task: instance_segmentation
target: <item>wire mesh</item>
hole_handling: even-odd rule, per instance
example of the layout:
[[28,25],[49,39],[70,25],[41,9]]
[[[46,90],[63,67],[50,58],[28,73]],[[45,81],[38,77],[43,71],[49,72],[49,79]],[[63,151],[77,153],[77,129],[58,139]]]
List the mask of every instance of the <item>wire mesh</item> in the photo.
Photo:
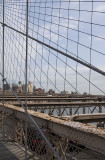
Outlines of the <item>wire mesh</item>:
[[[26,113],[26,119],[23,121],[14,117],[2,110],[2,113],[5,112],[4,119],[1,113],[1,130],[4,123],[5,135],[6,137],[12,139],[19,144],[20,143],[25,149],[25,153],[23,156],[26,160],[28,156],[38,159],[47,159],[52,160],[61,158],[66,160],[73,159],[99,159],[100,155],[91,151],[87,147],[77,143],[72,140],[57,135],[46,128],[41,128],[39,124],[41,135],[40,134],[38,128],[31,123],[27,123],[29,115],[27,113],[27,109],[33,111],[33,113],[39,112],[48,114],[50,116],[54,116],[65,119],[69,117],[68,121],[70,120],[70,116],[84,114],[103,113],[105,109],[104,99],[105,91],[105,87],[104,83],[105,79],[105,69],[104,62],[105,52],[104,54],[105,47],[104,43],[105,39],[105,34],[104,30],[105,26],[104,22],[105,14],[105,2],[96,0],[96,1],[91,0],[87,1],[79,0],[42,0],[30,1],[24,0],[0,0],[0,39],[2,40],[0,43],[0,66],[1,78],[4,82],[3,86],[4,86],[5,95],[4,99],[6,104],[10,104],[14,106],[23,107]],[[102,121],[95,121],[97,126],[104,128],[105,126],[105,121],[103,118]],[[14,94],[16,98],[12,101],[12,94]],[[3,65],[3,54],[4,56],[4,68]],[[88,99],[83,97],[93,97]],[[100,96],[101,94],[101,99],[96,98]],[[4,55],[3,52],[3,45],[4,47]],[[38,100],[38,97],[43,98]],[[1,85],[1,92],[2,90],[2,83]],[[71,98],[76,97],[75,100]],[[4,29],[4,36],[3,33],[3,27]],[[10,100],[7,100],[8,96]],[[3,1],[4,3],[4,9],[3,6]],[[3,73],[3,68],[4,70],[4,76]]]
[[[98,22],[100,18],[95,19],[98,15],[104,17],[104,12],[100,13],[97,8],[98,4],[100,7],[105,2],[98,2],[87,1],[83,2],[79,1],[74,2],[70,1],[50,1],[52,2],[44,1],[43,4],[40,0],[35,2],[31,1],[29,3],[29,25],[28,30],[29,34],[28,45],[28,80],[33,82],[35,87],[44,89],[46,92],[50,89],[52,89],[59,94],[62,91],[75,92],[82,93],[86,92],[92,94],[99,94],[104,93],[103,87],[104,77],[92,71],[91,77],[90,72],[87,67],[83,67],[79,64],[65,57],[51,49],[45,46],[40,44],[32,39],[34,38],[66,53],[70,54],[99,68],[104,70],[103,66],[104,52],[104,35],[103,31],[104,24],[101,24]],[[13,41],[13,46],[8,49],[14,58],[13,67],[15,62],[17,63],[15,72],[18,68],[18,74],[19,76],[17,80],[17,73],[14,77],[15,84],[21,81],[24,85],[24,80],[22,70],[24,71],[25,55],[25,36],[14,31],[7,27],[5,27],[7,37],[6,40],[10,42]],[[6,1],[5,8],[5,22],[8,26],[13,28],[24,33],[25,35],[26,23],[25,25],[26,9],[26,1]],[[98,77],[99,78],[98,82],[94,81],[94,77]],[[102,36],[97,35],[96,30],[101,30],[99,32]],[[88,7],[83,10],[84,3]],[[11,68],[11,60],[9,60],[9,56],[7,56]],[[96,47],[96,43],[98,46],[102,45],[102,47]],[[5,43],[9,46],[5,46],[10,47],[9,43]],[[102,62],[99,65],[99,59]],[[98,84],[100,80],[102,83]]]

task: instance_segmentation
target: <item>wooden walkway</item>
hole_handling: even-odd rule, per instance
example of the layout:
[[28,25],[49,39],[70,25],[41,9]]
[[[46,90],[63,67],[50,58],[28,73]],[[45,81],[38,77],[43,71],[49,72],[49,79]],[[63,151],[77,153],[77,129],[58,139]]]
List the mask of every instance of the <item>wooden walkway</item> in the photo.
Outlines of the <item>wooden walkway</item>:
[[[1,131],[0,132],[0,160],[25,160],[25,148],[20,145],[19,144],[15,142],[10,140],[5,140],[7,141],[3,142],[2,137]],[[40,160],[30,152],[28,150],[27,157],[28,157],[27,160]],[[1,130],[1,128],[0,129]]]
[[[18,144],[14,142],[5,142],[7,143],[3,142],[0,142],[0,160],[25,160],[25,149],[23,148]],[[29,151],[28,153],[28,160],[38,160],[38,158],[36,157],[33,158],[33,156]]]

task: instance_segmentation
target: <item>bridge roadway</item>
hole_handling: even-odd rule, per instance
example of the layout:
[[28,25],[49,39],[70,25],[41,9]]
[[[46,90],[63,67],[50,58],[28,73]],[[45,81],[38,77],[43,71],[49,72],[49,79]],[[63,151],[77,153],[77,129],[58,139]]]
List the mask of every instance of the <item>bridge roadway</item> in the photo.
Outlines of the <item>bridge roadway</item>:
[[59,115],[59,118],[68,120],[80,122],[85,123],[97,122],[102,121],[100,122],[105,121],[105,113],[94,113],[92,114],[79,114],[78,116],[78,114],[70,116],[62,116],[60,117]]
[[[28,102],[27,104],[28,108],[30,106],[64,106],[62,107],[67,106],[65,107],[69,106],[67,107],[72,106],[78,106],[76,107],[81,106],[105,106],[105,101],[103,102],[40,102],[42,103],[36,102],[30,102],[32,103]],[[17,106],[20,106],[19,102],[13,102],[11,103],[10,101],[10,104]],[[25,104],[25,102],[21,102],[23,103],[24,106]]]
[[[50,116],[46,114],[40,113],[30,110],[28,110],[29,113],[37,123],[40,127],[45,128],[46,128],[56,134],[62,137],[64,137],[70,139],[75,142],[84,146],[93,151],[94,151],[99,154],[105,156],[105,131],[104,129],[96,128],[95,126],[82,123],[69,120],[65,119],[61,119],[56,117]],[[14,117],[20,120],[26,121],[25,120],[25,113],[23,109],[19,107],[12,105],[5,104],[4,111],[4,112],[9,114],[11,116],[9,117]],[[2,103],[0,103],[0,111],[2,111]],[[33,123],[29,120],[31,119],[27,119],[28,122],[31,123]]]
[[[46,102],[48,101],[41,102],[43,101],[37,102],[31,101],[27,101],[27,105],[30,110],[34,110],[42,113],[48,113],[50,115],[64,116],[65,114],[65,116],[78,114],[78,113],[81,114],[83,113],[84,114],[88,113],[89,110],[91,114],[92,114],[96,112],[96,114],[98,110],[99,113],[101,113],[105,110],[105,101],[101,102],[97,101],[98,102],[89,102],[91,101],[87,102]],[[6,102],[7,104],[11,104],[16,106],[20,106],[19,102],[13,101],[15,102],[10,101]],[[97,117],[97,120],[101,119],[102,121],[102,115],[100,114],[100,116]],[[25,103],[26,102],[22,101],[23,105],[25,105]]]
[[[43,97],[35,96],[28,96],[27,99],[29,101],[46,101],[51,102],[49,101],[53,102],[51,101],[56,102],[73,102],[78,101],[82,102],[91,101],[89,102],[93,101],[94,102],[99,101],[103,101],[104,100],[105,102],[105,97],[73,97],[75,98],[71,97],[73,98],[69,97],[65,97],[61,96],[62,97],[58,96],[60,97],[54,96],[41,96]],[[5,96],[5,101],[16,101],[16,98],[13,96]],[[21,101],[25,101],[25,96],[18,96]],[[0,96],[0,101],[2,101],[2,96]]]

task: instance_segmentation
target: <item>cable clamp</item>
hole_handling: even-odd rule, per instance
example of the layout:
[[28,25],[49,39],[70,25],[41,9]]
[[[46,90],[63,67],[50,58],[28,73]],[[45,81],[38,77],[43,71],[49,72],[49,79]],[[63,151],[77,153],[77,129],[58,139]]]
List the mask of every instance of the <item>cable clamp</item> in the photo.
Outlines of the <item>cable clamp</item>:
[[6,78],[3,78],[2,81],[6,81]]
[[7,25],[4,23],[2,23],[2,26],[5,27]]

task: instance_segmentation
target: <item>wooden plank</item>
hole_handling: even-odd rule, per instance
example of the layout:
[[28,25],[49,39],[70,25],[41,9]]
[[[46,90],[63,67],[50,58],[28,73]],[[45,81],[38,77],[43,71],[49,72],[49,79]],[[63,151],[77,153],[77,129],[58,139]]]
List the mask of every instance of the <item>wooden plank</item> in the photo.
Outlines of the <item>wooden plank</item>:
[[[25,158],[25,149],[21,146],[18,144],[14,142],[8,142],[6,143],[0,142],[0,160],[24,160]],[[39,158],[35,156],[33,156],[31,152],[28,151],[27,153],[27,157],[29,160],[30,156],[32,160],[39,160]]]

